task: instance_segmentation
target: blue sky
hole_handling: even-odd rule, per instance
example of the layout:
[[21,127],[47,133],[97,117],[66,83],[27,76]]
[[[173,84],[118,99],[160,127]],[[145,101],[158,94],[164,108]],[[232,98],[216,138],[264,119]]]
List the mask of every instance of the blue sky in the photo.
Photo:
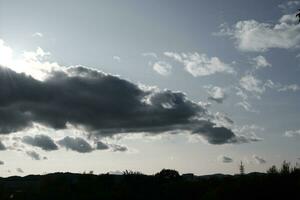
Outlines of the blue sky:
[[[246,171],[264,171],[273,164],[279,165],[284,159],[294,163],[300,160],[299,149],[300,128],[299,117],[300,83],[299,79],[300,67],[299,59],[300,29],[295,14],[300,5],[300,1],[248,1],[244,0],[216,1],[118,1],[28,1],[0,0],[0,64],[18,73],[22,72],[47,85],[49,77],[54,76],[53,71],[63,71],[70,77],[68,68],[80,65],[106,73],[114,75],[128,83],[142,87],[141,91],[148,90],[154,95],[161,94],[157,101],[169,100],[170,92],[174,96],[184,94],[187,99],[205,111],[205,120],[219,127],[224,127],[232,132],[236,138],[235,142],[222,141],[221,144],[213,144],[214,132],[207,134],[191,134],[187,124],[174,124],[158,133],[152,129],[131,129],[124,134],[120,130],[128,128],[124,126],[109,137],[103,134],[97,135],[97,141],[88,137],[94,131],[103,131],[103,127],[89,129],[90,122],[82,121],[78,123],[67,117],[68,127],[58,128],[41,121],[32,119],[27,127],[6,133],[2,127],[1,140],[4,147],[0,154],[0,159],[4,164],[0,166],[2,176],[59,171],[67,171],[80,172],[93,170],[98,173],[128,169],[137,170],[150,174],[164,168],[174,168],[182,172],[193,172],[197,174],[222,173],[237,173],[240,161],[244,161]],[[58,147],[49,151],[37,141],[50,139]],[[178,104],[173,102],[162,103],[162,109],[169,109]],[[108,148],[95,150],[100,139]],[[16,168],[21,168],[25,173],[16,172]],[[23,140],[27,136],[31,136],[33,140]]]

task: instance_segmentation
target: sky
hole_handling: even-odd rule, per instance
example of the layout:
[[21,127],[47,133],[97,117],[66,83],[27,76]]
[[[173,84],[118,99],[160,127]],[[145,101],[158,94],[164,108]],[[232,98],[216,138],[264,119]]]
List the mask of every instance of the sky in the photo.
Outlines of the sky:
[[0,0],[0,176],[52,173],[57,171],[70,172],[118,173],[127,170],[139,171],[146,174],[153,174],[164,168],[176,169],[181,173],[193,173],[200,175],[218,173],[233,174],[238,173],[240,161],[244,163],[246,172],[264,172],[272,165],[279,166],[285,159],[293,164],[300,161],[300,104],[300,51],[300,26],[295,15],[300,5],[300,1],[260,0],[229,0],[225,2],[220,0],[184,1],[175,0],[153,1],[126,0],[122,1],[36,0],[19,1],[13,0]]

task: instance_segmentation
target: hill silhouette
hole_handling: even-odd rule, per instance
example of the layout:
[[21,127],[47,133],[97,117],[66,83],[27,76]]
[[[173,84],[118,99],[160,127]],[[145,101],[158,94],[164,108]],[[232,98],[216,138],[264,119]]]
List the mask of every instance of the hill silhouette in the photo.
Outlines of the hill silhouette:
[[44,175],[31,175],[22,177],[15,176],[6,178],[0,178],[0,200],[13,199],[25,199],[36,200],[40,199],[51,200],[55,199],[82,200],[103,199],[107,200],[130,199],[130,200],[141,199],[145,200],[150,199],[250,199],[290,199],[299,195],[300,181],[300,171],[298,167],[292,170],[284,171],[272,170],[267,173],[252,173],[240,175],[228,175],[220,174],[201,176],[196,176],[192,174],[184,174],[180,175],[176,170],[164,170],[154,175],[144,175],[138,172],[126,171],[122,175],[104,174],[96,175],[90,174],[56,173]]

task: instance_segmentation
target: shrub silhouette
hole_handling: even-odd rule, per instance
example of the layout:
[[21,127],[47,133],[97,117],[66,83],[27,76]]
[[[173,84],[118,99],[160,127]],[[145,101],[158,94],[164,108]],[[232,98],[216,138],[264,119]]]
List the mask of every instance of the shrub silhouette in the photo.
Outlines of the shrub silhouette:
[[172,179],[178,179],[180,176],[178,172],[178,171],[171,169],[162,169],[160,172],[155,174],[155,177],[163,179],[167,179],[171,180]]

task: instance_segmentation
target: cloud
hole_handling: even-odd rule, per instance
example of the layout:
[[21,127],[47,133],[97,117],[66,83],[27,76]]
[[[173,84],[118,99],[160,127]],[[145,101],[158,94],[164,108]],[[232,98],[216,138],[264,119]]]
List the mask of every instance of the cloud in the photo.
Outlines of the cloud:
[[93,150],[92,146],[85,140],[82,138],[78,137],[74,138],[68,136],[64,138],[63,139],[58,141],[58,145],[59,144],[64,147],[68,150],[68,149],[79,152],[80,153],[85,153],[92,152]]
[[6,150],[6,148],[4,144],[3,144],[1,140],[0,141],[0,151]]
[[299,1],[288,1],[284,3],[278,5],[279,8],[283,10],[281,11],[288,12],[292,10],[295,10],[295,8],[299,7],[300,3]]
[[284,85],[279,87],[278,90],[279,91],[291,91],[295,92],[300,90],[300,86],[296,84],[292,84],[288,85]]
[[263,52],[273,48],[289,49],[298,47],[300,43],[300,26],[297,22],[297,19],[294,14],[288,14],[281,17],[276,24],[263,23],[253,20],[238,21],[233,27],[229,27],[225,24],[221,25],[221,29],[218,35],[225,35],[230,37],[235,40],[236,47],[240,50],[245,51]]
[[115,61],[120,62],[121,60],[122,59],[118,56],[113,56],[113,60],[117,60]]
[[[77,66],[58,71],[52,71],[44,81],[37,80],[24,74],[17,73],[7,68],[0,67],[0,89],[1,93],[0,106],[0,128],[0,133],[5,134],[23,130],[26,128],[32,127],[33,123],[38,123],[51,128],[58,130],[66,129],[68,124],[75,126],[81,126],[90,134],[104,137],[122,133],[137,133],[146,132],[152,134],[159,134],[163,132],[175,130],[188,131],[192,134],[197,134],[204,137],[213,144],[233,143],[235,135],[231,130],[223,127],[215,127],[215,124],[210,121],[207,109],[200,104],[194,102],[188,99],[184,93],[138,85],[118,77],[85,67]],[[67,139],[68,142],[73,139]]]
[[41,158],[39,154],[37,152],[33,151],[26,151],[26,154],[34,160],[41,160]]
[[269,67],[273,66],[266,60],[266,58],[260,55],[252,59],[252,63],[255,68],[258,69]]
[[266,162],[266,160],[259,156],[255,155],[253,155],[253,159],[255,160],[257,164],[265,164]]
[[117,152],[124,152],[128,150],[129,149],[125,146],[120,145],[116,144],[111,144],[110,146],[112,149],[112,151]]
[[234,123],[235,122],[226,115],[226,114],[219,112],[217,112],[214,116],[213,122],[217,125],[215,126],[227,127],[227,128],[231,127]]
[[99,150],[104,150],[109,149],[109,146],[106,144],[100,141],[97,141],[96,145],[96,149]]
[[170,75],[172,70],[172,66],[168,63],[163,61],[158,61],[154,63],[153,66],[153,70],[157,72],[157,73],[161,75],[166,76]]
[[233,159],[227,156],[222,155],[218,157],[218,161],[225,163],[232,163],[233,161]]
[[0,159],[0,165],[4,165],[4,161],[1,161]]
[[207,86],[203,87],[205,88],[209,91],[207,91],[209,95],[208,99],[212,101],[214,101],[218,103],[223,103],[224,99],[225,101],[226,95],[224,89],[221,88],[216,86]]
[[24,172],[21,168],[17,168],[16,171],[19,173],[24,173]]
[[39,32],[35,32],[35,33],[31,35],[34,37],[41,37],[39,38],[43,37],[43,34]]
[[156,53],[152,52],[145,52],[147,53],[142,53],[142,56],[148,57],[146,56],[151,57],[152,57],[157,59],[158,57]]
[[193,53],[184,53],[168,52],[164,52],[164,55],[168,57],[172,58],[176,61],[183,64],[185,66],[185,70],[187,71],[195,77],[202,76],[206,76],[211,75],[217,73],[226,73],[231,74],[235,73],[234,69],[228,64],[227,64],[223,62],[217,57],[213,57],[209,58],[206,54],[198,54],[197,52]]
[[6,44],[1,38],[0,41],[0,66],[5,66],[5,67],[11,64],[11,63],[13,59],[13,50],[8,46]]
[[22,142],[30,145],[38,147],[46,151],[58,150],[58,147],[53,140],[49,136],[43,135],[37,135],[33,137],[31,136],[25,136],[22,138]]
[[251,74],[247,74],[240,79],[239,83],[241,87],[245,90],[254,94],[259,98],[261,94],[263,94],[265,92],[265,88],[263,82]]
[[284,135],[287,137],[291,137],[300,136],[300,129],[298,130],[290,130],[286,131]]

